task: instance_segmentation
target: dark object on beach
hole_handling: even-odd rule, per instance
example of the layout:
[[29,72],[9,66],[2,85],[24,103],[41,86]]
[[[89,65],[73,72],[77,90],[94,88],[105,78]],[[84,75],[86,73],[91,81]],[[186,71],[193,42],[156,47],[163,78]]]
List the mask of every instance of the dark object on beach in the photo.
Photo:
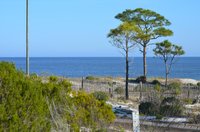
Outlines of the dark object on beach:
[[151,84],[156,85],[161,85],[161,83],[157,80],[153,80],[151,83]]
[[98,80],[98,78],[93,76],[88,76],[87,75],[86,80],[92,80],[90,81]]
[[147,78],[145,76],[141,76],[137,78],[136,81],[138,83],[143,82],[141,83],[146,83],[147,82]]

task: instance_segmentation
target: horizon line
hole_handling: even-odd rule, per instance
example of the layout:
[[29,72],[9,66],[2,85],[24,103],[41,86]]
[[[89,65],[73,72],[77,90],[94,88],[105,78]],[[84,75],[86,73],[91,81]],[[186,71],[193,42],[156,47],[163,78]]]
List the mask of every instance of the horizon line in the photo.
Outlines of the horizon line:
[[[29,57],[32,58],[125,58],[122,56],[31,56],[33,57]],[[17,57],[9,56],[7,57],[0,57],[1,58],[27,58],[24,56],[19,56]],[[181,56],[178,58],[185,58],[187,57],[190,58],[188,57],[192,58],[196,58],[200,57],[200,56]],[[144,56],[132,56],[129,58],[141,58]],[[149,56],[147,58],[153,57],[156,58],[160,58],[156,56]]]

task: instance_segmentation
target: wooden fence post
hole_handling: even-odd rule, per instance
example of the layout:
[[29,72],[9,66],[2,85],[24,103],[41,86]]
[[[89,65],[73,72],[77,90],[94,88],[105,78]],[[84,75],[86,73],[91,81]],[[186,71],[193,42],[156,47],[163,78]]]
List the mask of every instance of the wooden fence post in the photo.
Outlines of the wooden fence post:
[[139,99],[141,102],[142,98],[142,89],[143,85],[141,81],[140,82],[140,97]]
[[81,90],[85,89],[84,88],[84,78],[82,76],[81,86]]

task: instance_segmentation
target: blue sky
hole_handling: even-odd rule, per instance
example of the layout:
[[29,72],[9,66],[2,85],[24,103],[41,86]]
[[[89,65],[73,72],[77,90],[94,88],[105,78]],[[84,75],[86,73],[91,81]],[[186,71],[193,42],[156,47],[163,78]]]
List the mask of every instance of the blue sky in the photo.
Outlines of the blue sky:
[[[30,10],[29,19],[30,30],[29,34],[30,50],[30,56],[35,57],[104,57],[108,56],[110,57],[121,56],[121,54],[117,48],[111,46],[106,37],[107,34],[111,28],[115,28],[120,22],[113,17],[126,9],[134,9],[139,7],[153,10],[163,15],[173,23],[169,28],[174,31],[174,37],[166,38],[177,44],[182,45],[186,52],[186,56],[200,56],[200,44],[199,40],[200,36],[200,18],[199,14],[200,10],[199,6],[200,2],[199,0],[128,0],[29,0],[29,6]],[[1,18],[0,23],[0,57],[25,57],[25,0],[0,0],[0,14]],[[136,49],[131,52],[131,56],[141,56],[142,54]],[[152,50],[153,46],[148,49],[148,56],[153,56]]]

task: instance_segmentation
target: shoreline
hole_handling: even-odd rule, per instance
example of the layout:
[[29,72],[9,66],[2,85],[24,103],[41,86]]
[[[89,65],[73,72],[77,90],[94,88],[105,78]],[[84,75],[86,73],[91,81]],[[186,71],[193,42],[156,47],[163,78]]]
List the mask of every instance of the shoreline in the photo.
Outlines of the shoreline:
[[[200,83],[200,80],[198,80],[190,78],[168,78],[169,83],[172,82],[180,82],[180,83],[185,85],[189,84],[198,85],[196,84]],[[95,79],[93,80],[106,81],[110,80],[117,81],[125,81],[125,77],[120,77],[104,76],[89,76],[85,77],[83,77],[85,80],[88,77],[94,77]],[[165,81],[165,78],[157,77],[149,77],[151,78],[147,78],[148,83],[149,82],[153,82],[151,81],[157,80],[161,82],[162,83],[166,82]],[[81,77],[64,77],[66,78],[70,80],[70,79],[74,80],[75,79],[81,79],[83,78]],[[130,80],[135,79],[137,78],[129,78]],[[58,76],[56,77],[60,77],[62,76]]]

